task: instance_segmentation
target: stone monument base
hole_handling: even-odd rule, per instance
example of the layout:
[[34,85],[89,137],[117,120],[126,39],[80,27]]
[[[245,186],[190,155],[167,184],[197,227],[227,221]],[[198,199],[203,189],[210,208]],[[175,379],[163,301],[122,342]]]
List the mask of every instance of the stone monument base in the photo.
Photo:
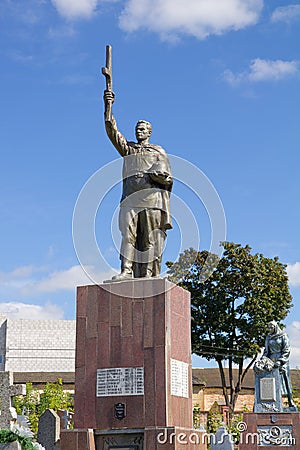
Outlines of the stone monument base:
[[116,283],[78,287],[77,297],[76,351],[75,374],[75,403],[74,424],[76,429],[92,429],[96,430],[119,429],[147,429],[151,427],[170,427],[191,428],[193,423],[192,418],[192,388],[190,296],[189,292],[163,279],[135,279]]
[[82,429],[78,430],[61,430],[60,441],[60,450],[96,450],[95,444],[94,433],[92,429]]
[[206,436],[204,432],[198,430],[174,427],[151,427],[146,429],[102,430],[81,429],[79,430],[63,430],[61,433],[60,450],[109,450],[113,449],[132,450],[206,450]]
[[77,296],[76,351],[75,376],[75,400],[74,429],[61,432],[61,450],[202,450],[206,449],[205,433],[193,429],[192,400],[191,336],[190,297],[189,292],[164,279],[135,279],[114,283],[78,287]]
[[275,413],[246,413],[243,415],[244,429],[241,433],[241,438],[239,446],[239,450],[261,450],[259,449],[273,450],[277,449],[286,450],[300,449],[300,412],[290,413]]

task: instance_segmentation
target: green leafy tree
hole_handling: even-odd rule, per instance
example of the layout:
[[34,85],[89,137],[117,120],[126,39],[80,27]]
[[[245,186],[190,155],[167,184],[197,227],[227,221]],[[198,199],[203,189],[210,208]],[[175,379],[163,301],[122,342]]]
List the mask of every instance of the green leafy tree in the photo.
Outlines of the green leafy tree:
[[29,418],[31,429],[36,435],[38,428],[39,417],[48,409],[53,409],[55,412],[59,409],[66,409],[70,411],[74,411],[74,405],[73,398],[70,393],[63,390],[63,386],[62,379],[59,378],[55,383],[47,383],[42,394],[37,389],[33,388],[32,383],[26,383],[26,395],[21,395],[14,397],[14,406],[18,414],[24,414]]
[[40,395],[37,389],[33,388],[32,383],[26,383],[26,394],[24,395],[15,396],[13,402],[16,409],[17,414],[22,415],[20,414],[25,414],[28,418],[30,422],[30,426],[32,431],[36,433],[38,428],[39,412],[39,407]]
[[[189,249],[180,254],[178,263],[167,262],[169,279],[191,292],[192,334],[192,349],[194,353],[209,360],[214,360],[218,363],[224,398],[227,405],[233,413],[246,374],[255,361],[260,350],[264,343],[264,339],[267,333],[267,323],[272,320],[280,321],[284,319],[292,305],[292,298],[289,291],[286,267],[276,258],[267,258],[261,254],[251,254],[251,247],[247,245],[243,247],[239,244],[223,242],[224,253],[220,259],[215,255],[205,251],[198,252],[193,249]],[[224,367],[224,362],[228,362],[228,381]],[[234,379],[234,364],[238,369],[238,375]]]
[[213,405],[213,406],[208,413],[207,420],[206,428],[208,433],[211,434],[215,434],[219,427],[223,424],[224,424],[224,417],[219,410],[219,408]]
[[65,409],[73,412],[73,399],[70,393],[63,390],[63,386],[62,379],[59,378],[56,383],[47,383],[45,387],[43,392],[40,397],[39,410],[40,416],[44,411],[48,409],[53,409],[55,412],[59,409]]

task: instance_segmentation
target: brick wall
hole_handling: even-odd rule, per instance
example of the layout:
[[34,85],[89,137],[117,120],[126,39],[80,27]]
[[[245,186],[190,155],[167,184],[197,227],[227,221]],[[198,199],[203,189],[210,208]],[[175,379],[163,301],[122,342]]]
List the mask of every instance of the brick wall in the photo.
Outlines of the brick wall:
[[[207,388],[196,390],[194,387],[193,392],[193,406],[199,406],[203,412],[207,412],[211,409],[212,405],[216,402],[224,403],[224,399],[221,387],[219,389],[215,388],[216,389]],[[244,411],[245,408],[250,411],[254,410],[253,409],[254,399],[254,388],[251,390],[242,390],[239,396],[237,401],[235,411]]]
[[[245,407],[250,411],[252,411],[254,402],[254,389],[252,394],[240,394],[237,401],[235,409],[236,412],[241,411],[243,411]],[[216,401],[220,402],[224,402],[224,398],[220,388],[220,393],[213,393],[205,392],[204,411],[209,411],[212,406]]]

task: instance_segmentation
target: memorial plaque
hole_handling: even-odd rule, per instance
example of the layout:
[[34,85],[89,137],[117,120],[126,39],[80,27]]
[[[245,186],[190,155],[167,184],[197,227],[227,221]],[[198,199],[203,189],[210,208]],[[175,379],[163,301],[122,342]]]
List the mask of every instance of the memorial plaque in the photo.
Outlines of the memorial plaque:
[[96,397],[112,396],[133,395],[144,395],[144,371],[143,367],[130,367],[128,368],[118,368],[98,369],[97,372]]
[[261,378],[260,381],[260,400],[263,401],[269,401],[271,402],[276,401],[276,391],[275,378]]
[[124,419],[126,415],[126,407],[125,403],[119,403],[121,402],[114,404],[114,414],[117,419],[120,420]]
[[188,371],[189,365],[186,363],[171,358],[171,395],[176,396],[188,398],[189,394],[188,381]]

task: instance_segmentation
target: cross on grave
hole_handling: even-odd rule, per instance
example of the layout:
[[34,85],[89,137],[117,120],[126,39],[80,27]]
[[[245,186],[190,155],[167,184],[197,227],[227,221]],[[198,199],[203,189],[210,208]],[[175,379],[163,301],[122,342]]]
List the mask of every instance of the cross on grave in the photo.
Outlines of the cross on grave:
[[73,418],[74,413],[70,411],[66,410],[59,409],[58,408],[57,413],[60,419],[60,428],[63,429],[70,429],[71,425],[71,422]]
[[13,397],[19,395],[26,395],[26,384],[13,384],[13,372],[0,372],[0,429],[6,428],[10,429],[13,422],[16,420],[17,416],[15,408],[13,406]]

